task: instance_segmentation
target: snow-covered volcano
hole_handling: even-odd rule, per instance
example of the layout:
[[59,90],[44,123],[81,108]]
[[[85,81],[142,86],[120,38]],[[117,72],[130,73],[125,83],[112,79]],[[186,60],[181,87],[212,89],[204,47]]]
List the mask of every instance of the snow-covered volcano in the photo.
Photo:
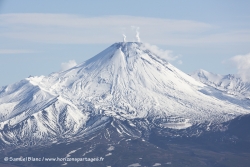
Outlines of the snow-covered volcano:
[[54,142],[60,139],[65,139],[82,136],[86,136],[97,129],[103,128],[110,119],[115,120],[127,121],[130,128],[126,129],[125,125],[117,125],[117,130],[120,134],[124,133],[129,134],[133,128],[135,129],[142,124],[135,124],[136,120],[144,120],[143,126],[151,127],[156,126],[163,128],[168,128],[181,129],[189,127],[195,124],[201,124],[206,122],[210,122],[215,124],[224,122],[232,119],[239,115],[250,113],[249,105],[249,101],[242,102],[235,97],[224,93],[206,85],[194,79],[176,68],[166,61],[162,59],[148,48],[142,43],[132,42],[123,42],[121,43],[116,43],[92,58],[83,63],[63,72],[55,73],[48,76],[30,77],[12,85],[6,86],[0,89],[0,137],[3,142],[7,144],[17,144],[26,141],[35,145],[50,141]]

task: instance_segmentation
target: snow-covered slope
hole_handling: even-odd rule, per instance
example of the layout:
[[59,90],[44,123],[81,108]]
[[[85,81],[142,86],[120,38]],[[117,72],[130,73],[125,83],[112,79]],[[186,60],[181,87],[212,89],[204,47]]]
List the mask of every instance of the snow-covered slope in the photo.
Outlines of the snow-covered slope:
[[52,74],[46,77],[44,76],[27,78],[15,84],[4,87],[0,89],[0,139],[6,144],[18,145],[19,144],[35,145],[62,140],[84,137],[98,129],[102,128],[109,123],[116,128],[118,133],[121,134],[140,136],[140,130],[155,126],[162,128],[184,129],[193,125],[208,122],[215,124],[224,122],[232,119],[239,115],[250,113],[249,104],[248,100],[244,101],[240,100],[233,96],[219,91],[196,80],[176,68],[155,54],[142,43],[130,42],[114,44],[94,57],[81,64],[62,72]]
[[226,92],[233,95],[242,96],[242,95],[247,98],[250,98],[250,83],[248,82],[243,81],[239,76],[231,74],[225,75],[214,74],[201,69],[192,74],[191,76],[195,79],[207,85],[214,87],[218,89]]

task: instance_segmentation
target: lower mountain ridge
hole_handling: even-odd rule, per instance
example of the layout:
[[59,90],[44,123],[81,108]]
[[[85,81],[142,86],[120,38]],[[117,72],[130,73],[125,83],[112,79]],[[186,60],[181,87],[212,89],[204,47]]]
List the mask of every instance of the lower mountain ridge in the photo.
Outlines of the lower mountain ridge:
[[233,74],[224,75],[214,74],[204,70],[200,69],[192,74],[191,75],[193,78],[205,84],[213,87],[222,91],[226,92],[235,96],[242,97],[242,96],[249,99],[250,97],[250,85],[249,81],[247,81],[243,80],[240,76]]
[[[47,166],[55,167],[60,166],[73,166],[77,167],[84,166],[91,167],[110,166],[114,167],[137,166],[180,166],[197,167],[201,166],[208,167],[232,167],[236,166],[245,167],[249,166],[250,146],[250,132],[246,127],[250,127],[250,115],[244,115],[224,123],[219,127],[212,127],[220,130],[215,131],[206,129],[201,126],[190,127],[184,130],[165,129],[154,127],[151,128],[150,133],[145,133],[142,138],[136,136],[137,130],[133,128],[131,130],[134,136],[130,136],[127,128],[127,133],[116,131],[124,126],[130,127],[126,121],[115,120],[113,117],[105,124],[104,129],[101,128],[88,137],[79,139],[74,141],[62,141],[46,146],[41,146],[21,148],[13,150],[7,148],[2,154],[3,157],[18,157],[47,158],[51,161],[38,161],[8,162],[1,160],[0,165],[5,166],[11,165],[14,167],[19,167],[23,166],[27,167],[36,166],[38,167]],[[50,159],[60,159],[65,158],[97,158],[101,161],[95,161],[91,162],[87,160],[83,162],[67,161],[54,161]]]

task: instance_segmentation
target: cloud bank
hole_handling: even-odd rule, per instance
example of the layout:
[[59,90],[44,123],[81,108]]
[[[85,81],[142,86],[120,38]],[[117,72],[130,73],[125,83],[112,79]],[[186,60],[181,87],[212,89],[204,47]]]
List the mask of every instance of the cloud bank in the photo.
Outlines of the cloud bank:
[[215,45],[219,44],[232,43],[250,42],[250,30],[246,29],[225,30],[225,28],[219,26],[204,22],[189,20],[181,20],[158,18],[120,15],[90,17],[86,17],[81,15],[67,14],[55,14],[33,13],[14,13],[10,14],[0,14],[0,37],[3,39],[17,39],[25,41],[45,43],[66,44],[108,44],[116,42],[120,42],[124,39],[120,34],[126,34],[126,41],[141,41],[140,36],[144,40],[142,41],[157,44],[179,46]]
[[249,53],[245,55],[238,55],[231,58],[230,61],[237,69],[237,72],[241,77],[244,81],[246,81],[250,82],[250,53]]
[[[143,35],[143,41],[158,44],[178,44],[183,43],[190,44],[200,42],[197,38],[198,38],[199,33],[216,28],[212,25],[207,23],[189,20],[176,20],[157,18],[146,17],[128,16],[119,15],[111,16],[85,17],[80,15],[66,14],[53,14],[31,13],[16,13],[12,14],[4,14],[0,15],[0,37],[24,40],[34,42],[67,44],[102,43],[112,43],[122,41],[121,34],[126,34],[126,40],[131,41],[135,40],[140,41],[139,33]],[[138,31],[140,26],[140,32]]]
[[61,70],[64,71],[69,69],[77,65],[78,64],[74,61],[76,60],[68,60],[70,61],[61,63]]
[[145,48],[150,50],[150,51],[158,56],[160,56],[160,58],[161,58],[168,61],[173,61],[179,58],[178,57],[178,56],[173,55],[173,51],[169,50],[164,50],[159,48],[155,45],[152,45],[148,43],[144,43],[144,46]]
[[11,49],[0,49],[0,54],[20,54],[29,53],[33,53],[33,51],[29,50],[25,50]]

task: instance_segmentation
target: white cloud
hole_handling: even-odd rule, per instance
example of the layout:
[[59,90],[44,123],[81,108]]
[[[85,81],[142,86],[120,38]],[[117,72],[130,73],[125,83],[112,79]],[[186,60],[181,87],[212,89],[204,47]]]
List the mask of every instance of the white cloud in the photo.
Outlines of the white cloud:
[[10,49],[0,49],[0,54],[20,54],[29,53],[33,53],[33,51],[29,50],[24,50]]
[[231,58],[230,61],[237,69],[238,74],[239,74],[244,81],[249,81],[250,83],[250,53],[249,53],[245,55],[238,55]]
[[74,61],[76,60],[68,60],[70,61],[61,63],[61,70],[64,71],[69,69],[77,65],[78,64]]
[[152,45],[148,43],[144,43],[144,47],[149,50],[153,53],[168,61],[173,61],[177,59],[179,57],[174,55],[173,56],[173,51],[169,50],[164,50],[159,48],[155,45]]

